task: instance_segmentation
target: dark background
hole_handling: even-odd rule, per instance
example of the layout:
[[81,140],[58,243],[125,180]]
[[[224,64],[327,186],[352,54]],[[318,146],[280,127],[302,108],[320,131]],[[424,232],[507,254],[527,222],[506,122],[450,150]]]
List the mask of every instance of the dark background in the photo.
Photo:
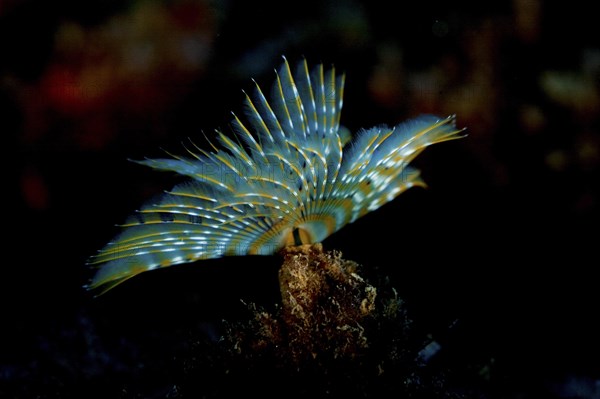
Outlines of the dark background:
[[161,149],[183,154],[181,143],[189,137],[199,144],[217,128],[227,131],[231,111],[241,111],[242,89],[251,89],[251,77],[267,89],[284,54],[292,64],[305,56],[310,64],[333,64],[347,75],[342,123],[353,131],[383,123],[392,125],[421,113],[456,114],[459,127],[468,127],[468,138],[430,147],[415,161],[429,187],[410,191],[325,240],[324,245],[388,277],[404,301],[417,329],[443,343],[439,357],[446,367],[472,370],[464,385],[478,385],[491,397],[600,398],[597,256],[600,147],[600,52],[595,15],[583,2],[552,3],[540,0],[516,0],[504,2],[425,1],[396,4],[380,1],[308,1],[287,5],[258,1],[9,1],[0,2],[0,124],[4,145],[4,255],[1,270],[0,396],[5,397],[107,397],[175,397],[188,342],[201,337],[217,340],[220,320],[245,317],[242,299],[268,306],[278,301],[277,257],[218,259],[144,274],[96,299],[82,288],[91,274],[84,261],[117,233],[116,225],[147,199],[179,181],[177,176],[156,172],[126,160],[163,156]]

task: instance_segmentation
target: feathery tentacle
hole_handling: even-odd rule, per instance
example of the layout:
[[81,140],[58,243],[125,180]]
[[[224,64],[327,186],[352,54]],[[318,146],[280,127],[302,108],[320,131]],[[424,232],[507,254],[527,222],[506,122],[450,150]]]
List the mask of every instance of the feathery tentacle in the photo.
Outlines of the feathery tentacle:
[[146,204],[122,225],[123,231],[88,262],[99,268],[88,287],[107,290],[144,271],[226,255],[273,254],[284,246],[319,242],[345,225],[390,201],[411,186],[424,185],[417,171],[407,165],[426,147],[436,143],[463,137],[462,130],[456,129],[454,115],[443,119],[429,115],[424,115],[391,128],[382,126],[361,130],[351,142],[346,128],[339,126],[343,102],[344,74],[337,75],[333,67],[327,70],[320,64],[310,72],[306,60],[301,61],[293,74],[286,58],[277,71],[269,102],[256,83],[254,96],[245,95],[246,123],[233,113],[233,138],[216,130],[218,145],[211,144],[214,151],[186,148],[190,157],[170,155],[169,159],[148,159],[135,162],[162,170],[171,171],[190,177],[190,181],[176,186],[153,203]]

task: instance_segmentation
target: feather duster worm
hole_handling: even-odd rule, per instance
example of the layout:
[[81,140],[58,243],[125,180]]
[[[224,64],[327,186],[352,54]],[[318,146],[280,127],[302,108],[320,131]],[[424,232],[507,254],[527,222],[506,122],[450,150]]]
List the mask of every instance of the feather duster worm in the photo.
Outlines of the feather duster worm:
[[197,147],[186,156],[174,156],[168,159],[149,159],[137,162],[157,169],[176,172],[192,179],[164,193],[157,202],[146,204],[125,222],[122,233],[88,261],[99,268],[87,287],[107,290],[144,271],[226,255],[273,254],[285,246],[318,243],[347,224],[388,202],[410,187],[424,184],[417,171],[407,165],[425,148],[432,144],[462,137],[463,130],[456,129],[454,116],[443,118],[424,115],[393,127],[379,126],[359,131],[350,143],[348,133],[340,124],[344,84],[344,74],[337,75],[333,67],[327,70],[321,64],[310,71],[306,61],[300,62],[293,74],[285,57],[282,66],[277,70],[269,101],[257,84],[253,95],[245,98],[245,123],[234,113],[232,123],[234,134],[232,138],[216,130],[217,143],[211,153]]

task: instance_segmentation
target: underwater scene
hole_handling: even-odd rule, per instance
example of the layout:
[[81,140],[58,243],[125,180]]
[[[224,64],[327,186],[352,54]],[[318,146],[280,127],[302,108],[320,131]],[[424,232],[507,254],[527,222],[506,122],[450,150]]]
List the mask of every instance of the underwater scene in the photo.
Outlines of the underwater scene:
[[214,398],[265,395],[293,398],[600,398],[600,282],[596,276],[600,201],[600,49],[594,12],[583,2],[560,4],[542,0],[419,2],[332,0],[285,3],[233,0],[113,0],[71,1],[8,0],[0,2],[0,127],[5,139],[7,231],[1,275],[0,398]]

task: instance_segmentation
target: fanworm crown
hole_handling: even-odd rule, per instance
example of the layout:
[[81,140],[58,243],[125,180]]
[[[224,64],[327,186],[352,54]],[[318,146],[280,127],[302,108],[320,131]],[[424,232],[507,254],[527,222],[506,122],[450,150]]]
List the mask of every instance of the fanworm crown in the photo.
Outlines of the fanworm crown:
[[285,246],[320,242],[347,224],[388,202],[410,187],[424,184],[417,170],[407,166],[424,148],[432,144],[463,137],[463,130],[456,129],[454,115],[446,118],[424,115],[392,127],[380,126],[360,130],[350,143],[350,135],[340,124],[344,84],[344,74],[337,75],[334,66],[327,70],[320,64],[310,71],[305,60],[299,63],[293,75],[286,58],[277,71],[269,102],[257,84],[254,95],[245,97],[245,123],[234,113],[232,123],[234,135],[230,137],[216,130],[217,145],[212,145],[214,151],[209,152],[197,147],[186,156],[174,156],[168,159],[149,159],[137,162],[157,169],[171,171],[190,177],[189,181],[166,192],[155,202],[146,204],[122,225],[124,231],[88,261],[99,268],[87,287],[106,290],[142,272],[168,266],[230,255],[273,254]]

